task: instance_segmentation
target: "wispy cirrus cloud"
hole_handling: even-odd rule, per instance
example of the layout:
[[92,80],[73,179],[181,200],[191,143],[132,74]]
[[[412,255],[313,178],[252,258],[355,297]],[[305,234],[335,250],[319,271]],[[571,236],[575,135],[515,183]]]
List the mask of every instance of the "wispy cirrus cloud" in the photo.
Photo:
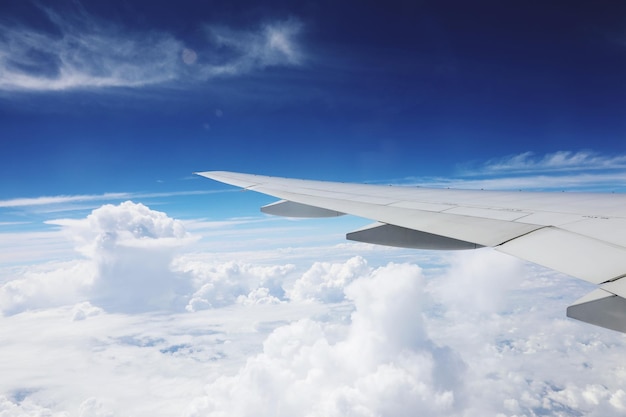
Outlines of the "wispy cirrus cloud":
[[51,205],[88,202],[98,202],[114,200],[119,200],[139,198],[151,198],[209,194],[227,192],[232,192],[232,190],[198,190],[196,191],[164,192],[158,193],[132,193],[128,192],[78,195],[70,195],[44,196],[28,198],[19,198],[0,200],[0,208],[23,207],[27,207]]
[[215,25],[206,25],[205,31],[210,41],[218,48],[223,48],[229,53],[235,53],[234,58],[222,61],[216,51],[208,56],[212,64],[201,67],[201,72],[205,79],[220,75],[232,75],[272,66],[283,65],[300,65],[304,59],[303,53],[295,40],[302,29],[302,23],[293,18],[284,21],[280,21],[264,25],[257,31],[242,31],[234,30],[228,27]]
[[4,200],[0,200],[0,208],[23,207],[37,206],[59,204],[93,201],[101,201],[111,199],[115,200],[120,199],[129,198],[130,194],[128,193],[103,193],[105,194],[91,195],[70,195],[46,196],[27,198],[17,198]]
[[626,190],[626,154],[604,154],[588,150],[562,151],[540,155],[530,151],[477,163],[467,163],[462,166],[457,177],[411,177],[399,182],[406,184],[430,187],[503,190],[517,189],[526,190],[546,190],[596,191],[613,192]]
[[520,154],[507,156],[502,158],[489,160],[482,165],[480,170],[476,172],[469,172],[474,174],[495,173],[525,173],[574,171],[591,170],[605,170],[626,169],[626,155],[603,155],[599,153],[587,150],[579,151],[559,151],[541,156],[529,151]]
[[174,83],[202,82],[218,76],[238,76],[273,66],[288,66],[300,64],[304,57],[297,39],[303,25],[295,19],[265,23],[253,29],[237,29],[225,27],[207,26],[206,36],[200,48],[193,49],[171,33],[155,31],[137,31],[98,19],[82,9],[62,15],[50,9],[44,8],[45,14],[54,27],[56,34],[25,26],[0,25],[0,91],[60,91],[82,89],[97,89],[115,87],[138,88],[154,85],[170,85]]
[[464,177],[450,178],[446,177],[428,178],[411,178],[411,184],[421,186],[444,188],[480,189],[495,190],[526,190],[565,191],[601,191],[605,192],[622,191],[626,188],[626,172],[614,172],[612,173],[579,173],[568,175],[503,175],[498,177],[468,178]]

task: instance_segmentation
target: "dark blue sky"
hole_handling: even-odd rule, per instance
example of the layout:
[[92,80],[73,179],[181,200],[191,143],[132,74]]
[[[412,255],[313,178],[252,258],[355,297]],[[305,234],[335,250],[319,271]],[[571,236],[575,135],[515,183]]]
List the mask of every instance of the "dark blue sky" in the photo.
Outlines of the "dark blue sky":
[[[615,1],[585,2],[476,2],[454,1],[430,2],[256,2],[136,1],[30,2],[6,0],[0,5],[0,142],[1,198],[131,191],[203,189],[209,182],[185,180],[194,171],[217,169],[333,180],[372,181],[418,176],[456,176],[465,165],[531,152],[539,157],[559,151],[588,151],[611,156],[626,153],[626,3]],[[184,62],[184,50],[194,51],[190,61]]]

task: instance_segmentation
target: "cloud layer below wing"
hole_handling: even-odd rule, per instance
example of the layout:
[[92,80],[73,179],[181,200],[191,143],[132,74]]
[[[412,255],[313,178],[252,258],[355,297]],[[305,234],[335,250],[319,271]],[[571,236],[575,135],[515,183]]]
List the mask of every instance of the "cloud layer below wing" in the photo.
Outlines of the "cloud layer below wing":
[[[346,247],[329,248],[326,254],[312,251],[307,267],[273,262],[260,264],[186,253],[196,244],[181,222],[141,204],[128,202],[99,208],[83,219],[57,222],[79,250],[81,258],[5,271],[0,293],[2,343],[0,366],[6,377],[0,385],[0,411],[8,416],[38,413],[53,415],[209,415],[252,416],[260,413],[280,416],[377,415],[413,415],[420,412],[436,416],[505,415],[561,415],[618,416],[626,411],[626,368],[618,366],[626,342],[624,335],[565,319],[563,307],[587,290],[585,284],[489,250],[463,253],[441,253],[421,267],[403,261],[375,266],[362,257],[352,257]],[[341,249],[347,254],[341,261],[318,261],[327,257],[335,259]]]

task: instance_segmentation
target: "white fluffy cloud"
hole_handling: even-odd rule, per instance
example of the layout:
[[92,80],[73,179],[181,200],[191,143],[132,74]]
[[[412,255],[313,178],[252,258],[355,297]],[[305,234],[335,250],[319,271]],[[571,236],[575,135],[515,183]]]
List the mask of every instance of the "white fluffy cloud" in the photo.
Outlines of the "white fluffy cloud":
[[176,268],[190,275],[195,289],[186,307],[187,311],[191,312],[210,308],[223,307],[234,303],[249,304],[272,304],[279,303],[284,297],[284,291],[281,284],[288,276],[294,272],[295,267],[289,264],[285,265],[263,266],[231,261],[220,263],[210,263],[198,261],[188,261],[183,258],[176,261]]
[[[117,205],[108,204],[94,210],[85,219],[64,219],[47,222],[61,227],[64,235],[74,243],[76,251],[84,258],[60,263],[56,262],[28,268],[21,272],[12,271],[18,276],[7,277],[0,287],[0,311],[7,315],[30,309],[58,306],[86,301],[109,312],[133,313],[158,310],[191,312],[209,308],[217,308],[235,304],[273,304],[285,301],[284,282],[297,279],[296,267],[290,264],[262,266],[240,261],[204,261],[180,255],[181,251],[196,239],[187,232],[182,222],[168,217],[165,213],[153,210],[141,204],[126,201]],[[305,276],[305,280],[318,273],[315,265]],[[342,286],[336,290],[342,294]]]
[[188,278],[173,271],[170,266],[178,250],[193,240],[186,232],[182,222],[170,218],[164,213],[152,210],[143,205],[128,201],[117,205],[105,205],[95,210],[83,220],[58,220],[53,223],[63,227],[64,234],[75,242],[77,251],[85,258],[60,263],[56,262],[28,268],[16,277],[9,278],[0,288],[0,312],[10,314],[29,309],[49,307],[88,301],[108,311],[133,312],[176,308],[177,304],[184,304],[184,297],[188,292]]
[[[465,364],[449,349],[438,347],[428,338],[422,317],[423,281],[421,270],[416,266],[391,264],[360,277],[347,287],[346,295],[355,305],[349,324],[326,323],[305,319],[277,329],[264,341],[262,353],[250,358],[236,375],[219,378],[205,388],[206,395],[195,400],[184,415],[237,416],[269,415],[278,416],[370,416],[379,415],[410,416],[422,413],[429,415],[448,415],[459,406],[454,392],[461,382]],[[352,259],[343,266],[349,268],[363,260]]]
[[0,285],[0,314],[14,314],[25,310],[70,304],[82,299],[89,290],[96,275],[95,265],[89,262],[81,261],[67,261],[33,266],[27,269],[16,278],[9,278],[5,283]]
[[[620,401],[626,377],[626,368],[617,364],[620,352],[626,344],[626,336],[565,318],[565,307],[591,289],[588,284],[537,266],[522,263],[508,256],[487,249],[454,255],[450,268],[439,279],[430,281],[427,292],[433,296],[433,307],[427,311],[427,323],[432,339],[448,346],[459,354],[467,365],[465,380],[473,386],[465,394],[470,396],[460,416],[487,415],[517,416],[521,415],[592,416],[619,416],[625,411]],[[445,295],[445,291],[454,292],[458,293]]]
[[338,302],[344,300],[344,288],[359,276],[363,276],[370,272],[366,260],[359,256],[356,256],[344,263],[315,262],[310,269],[303,274],[295,283],[293,287],[288,294],[291,299],[300,301],[305,300],[313,300],[325,302]]
[[466,251],[456,253],[449,258],[450,264],[445,275],[432,284],[431,287],[441,301],[452,310],[465,314],[484,313],[493,313],[502,311],[508,292],[520,284],[523,274],[523,263],[516,258],[502,254],[488,248],[472,252]]
[[72,221],[58,221],[77,242],[77,249],[91,260],[96,267],[96,274],[90,292],[90,301],[108,311],[136,312],[157,309],[171,309],[184,301],[178,299],[186,292],[186,280],[172,271],[170,265],[177,250],[189,242],[189,238],[182,223],[169,217],[164,213],[152,210],[143,205],[128,201],[117,205],[105,205],[95,210],[84,220]]

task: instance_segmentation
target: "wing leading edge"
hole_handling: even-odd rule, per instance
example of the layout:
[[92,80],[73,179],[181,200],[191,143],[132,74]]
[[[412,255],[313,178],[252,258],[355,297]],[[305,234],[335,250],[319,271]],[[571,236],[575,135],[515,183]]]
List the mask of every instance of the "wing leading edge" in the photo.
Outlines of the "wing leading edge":
[[342,183],[293,179],[218,171],[196,173],[214,180],[276,197],[282,200],[261,208],[266,213],[292,217],[327,217],[349,214],[375,220],[376,224],[347,234],[348,239],[371,243],[412,248],[457,250],[489,246],[506,253],[599,285],[598,289],[577,301],[566,310],[569,317],[626,333],[626,194],[506,192],[475,190],[458,190]]

